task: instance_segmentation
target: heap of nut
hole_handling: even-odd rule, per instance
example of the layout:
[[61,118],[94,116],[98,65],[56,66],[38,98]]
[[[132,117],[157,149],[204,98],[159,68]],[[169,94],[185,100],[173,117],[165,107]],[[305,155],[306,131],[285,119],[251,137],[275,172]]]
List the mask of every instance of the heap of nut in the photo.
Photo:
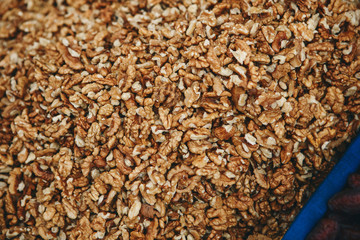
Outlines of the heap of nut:
[[155,0],[88,2],[84,0],[2,0],[0,4],[0,239],[227,239],[280,239],[315,188],[331,169],[337,158],[359,129],[360,97],[360,7],[356,1],[336,0]]

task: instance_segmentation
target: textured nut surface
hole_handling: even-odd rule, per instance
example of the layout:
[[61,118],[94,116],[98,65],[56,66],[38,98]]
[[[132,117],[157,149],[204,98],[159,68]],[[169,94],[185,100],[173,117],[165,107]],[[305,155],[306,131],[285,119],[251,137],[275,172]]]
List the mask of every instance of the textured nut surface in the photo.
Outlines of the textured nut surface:
[[2,0],[0,7],[0,239],[271,239],[280,239],[310,195],[330,170],[359,129],[360,75],[359,29],[360,10],[356,1],[335,0],[329,1],[302,0],[292,1],[240,1],[188,0],[91,1],[83,0],[61,1],[18,1]]

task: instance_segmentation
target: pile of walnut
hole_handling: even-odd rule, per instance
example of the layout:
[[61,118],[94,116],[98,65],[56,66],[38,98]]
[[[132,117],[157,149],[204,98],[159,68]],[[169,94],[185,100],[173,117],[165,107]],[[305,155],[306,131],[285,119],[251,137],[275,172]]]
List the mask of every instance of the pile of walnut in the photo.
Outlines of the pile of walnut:
[[281,237],[316,186],[334,164],[334,156],[354,137],[359,126],[360,100],[360,8],[354,1],[336,0],[241,0],[161,0],[147,0],[98,3],[88,3],[84,0],[22,1],[5,0],[0,3],[0,238],[41,239],[244,239],[254,234],[275,239]]

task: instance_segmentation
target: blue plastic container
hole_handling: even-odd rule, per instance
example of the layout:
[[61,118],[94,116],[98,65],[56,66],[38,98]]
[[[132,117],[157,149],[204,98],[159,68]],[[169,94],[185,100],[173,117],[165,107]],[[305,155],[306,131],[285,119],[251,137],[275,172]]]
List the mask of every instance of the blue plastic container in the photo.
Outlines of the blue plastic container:
[[345,153],[326,178],[311,197],[298,215],[282,239],[285,240],[304,240],[308,234],[322,217],[323,217],[327,210],[327,202],[334,194],[342,190],[346,184],[348,176],[359,168],[360,164],[360,136],[358,136],[352,143]]

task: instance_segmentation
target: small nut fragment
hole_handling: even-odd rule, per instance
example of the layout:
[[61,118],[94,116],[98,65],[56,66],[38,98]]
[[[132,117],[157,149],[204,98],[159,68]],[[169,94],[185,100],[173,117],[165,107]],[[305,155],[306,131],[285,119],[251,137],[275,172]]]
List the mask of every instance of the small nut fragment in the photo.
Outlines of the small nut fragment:
[[263,111],[260,115],[258,119],[263,125],[265,125],[276,122],[277,121],[282,117],[281,112],[282,111],[274,109],[276,110],[269,110]]
[[54,175],[51,171],[47,170],[40,169],[42,168],[40,167],[39,163],[33,163],[32,166],[32,170],[35,175],[47,181],[52,181],[54,179]]
[[250,134],[248,133],[246,134],[245,135],[245,140],[252,145],[255,145],[256,143],[256,138]]
[[226,126],[219,127],[214,129],[214,135],[218,138],[222,140],[227,140],[231,138],[235,133],[235,128],[231,125],[224,125]]
[[128,216],[130,219],[134,219],[139,213],[141,209],[142,204],[141,203],[139,200],[136,200],[132,205],[129,210]]
[[110,116],[113,112],[114,110],[113,105],[109,104],[107,104],[101,107],[100,108],[98,114],[101,115],[106,116]]
[[56,209],[53,207],[47,207],[45,212],[43,213],[43,217],[45,221],[49,221],[52,220],[52,219],[54,216],[56,212]]
[[276,36],[274,27],[272,26],[263,26],[261,29],[263,34],[265,38],[268,43],[273,43],[274,40]]
[[184,99],[185,104],[187,107],[191,107],[193,103],[197,101],[200,97],[201,93],[200,92],[200,86],[198,82],[194,82],[190,87],[186,89],[184,93],[185,97],[185,101]]
[[76,70],[79,70],[84,68],[84,67],[79,58],[77,57],[72,56],[69,52],[67,47],[60,43],[58,43],[57,46],[58,51],[60,52],[64,60],[68,66]]
[[73,206],[70,202],[70,201],[64,198],[63,197],[62,203],[65,209],[65,211],[67,215],[70,219],[76,219],[78,214],[78,209]]
[[326,99],[328,103],[332,108],[334,112],[335,113],[339,113],[342,111],[343,105],[345,100],[343,95],[340,89],[335,87],[332,87],[328,88],[328,91],[326,95]]
[[159,212],[155,210],[156,209],[152,206],[148,204],[143,204],[141,205],[141,209],[140,211],[141,215],[142,215],[148,218],[153,218],[158,215],[159,215]]
[[275,79],[279,79],[285,76],[289,73],[291,68],[289,63],[283,63],[285,64],[280,64],[276,66],[274,73],[273,71],[272,75]]
[[272,44],[272,48],[276,53],[280,51],[281,47],[281,45],[282,41],[287,39],[287,37],[286,32],[282,31],[279,31],[276,35]]

